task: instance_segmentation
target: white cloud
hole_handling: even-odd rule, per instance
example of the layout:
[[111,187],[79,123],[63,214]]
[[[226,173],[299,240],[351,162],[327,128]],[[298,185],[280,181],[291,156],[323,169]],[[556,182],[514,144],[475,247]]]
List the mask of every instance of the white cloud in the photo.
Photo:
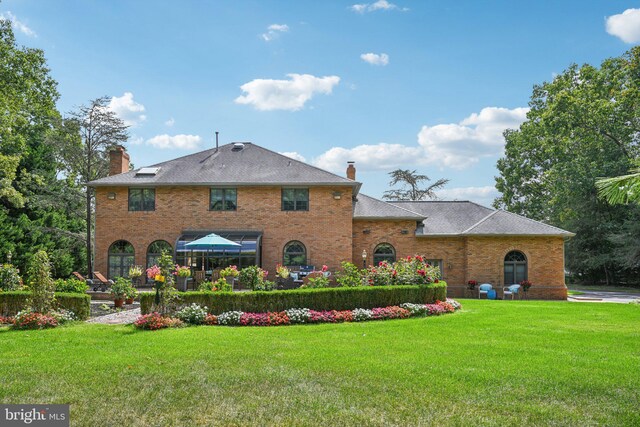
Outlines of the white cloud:
[[272,24],[267,27],[267,32],[260,35],[262,39],[268,42],[276,38],[281,34],[289,31],[288,25],[284,24]]
[[275,110],[284,110],[295,111],[303,108],[304,104],[312,98],[314,94],[318,93],[325,94],[331,94],[333,87],[339,83],[340,79],[338,76],[333,76],[317,77],[307,74],[287,74],[288,80],[256,79],[244,84],[240,88],[247,95],[242,95],[235,99],[235,103],[251,105],[258,110],[266,111]]
[[144,138],[134,135],[130,138],[129,143],[132,145],[140,145],[144,143]]
[[389,62],[389,56],[385,53],[378,54],[372,53],[366,53],[359,55],[361,59],[366,62],[373,65],[379,65],[386,66]]
[[606,32],[619,38],[626,43],[636,43],[640,42],[640,9],[635,9],[631,8],[626,10],[621,14],[614,15],[606,18]]
[[24,23],[17,18],[12,12],[8,11],[5,13],[0,13],[0,18],[2,19],[11,21],[13,27],[24,34],[30,37],[37,37],[36,33]]
[[296,152],[280,152],[279,154],[283,155],[290,158],[303,162],[306,162],[306,158],[300,154]]
[[360,170],[390,170],[400,167],[406,168],[410,165],[436,165],[456,169],[461,169],[479,161],[480,158],[498,155],[502,152],[504,145],[503,131],[508,128],[517,129],[526,119],[527,108],[510,109],[493,107],[487,107],[457,123],[443,124],[430,127],[424,125],[417,136],[418,145],[389,144],[385,143],[359,145],[353,148],[333,147],[313,160],[314,165],[338,173],[344,169],[347,161],[354,160]]
[[408,8],[404,7],[400,7],[395,4],[391,3],[386,0],[379,0],[373,3],[369,3],[355,4],[350,7],[351,10],[357,13],[373,12],[379,10],[387,10],[385,11],[393,10],[397,10],[405,12],[409,10]]
[[164,122],[165,126],[170,127],[171,127],[175,124],[175,120],[172,116],[170,119]]
[[528,108],[516,108],[512,110],[504,108],[487,107],[482,109],[480,113],[474,113],[459,123],[444,124],[433,126],[423,126],[418,135],[418,142],[427,157],[447,167],[461,169],[479,161],[480,158],[492,156],[500,154],[504,146],[504,139],[502,135],[505,129],[517,129],[521,123],[525,121]]
[[186,135],[182,134],[171,136],[167,134],[158,135],[146,141],[147,144],[162,149],[171,148],[184,149],[188,150],[197,148],[201,141],[201,137],[196,135]]
[[369,145],[365,144],[351,148],[333,147],[318,157],[313,160],[313,164],[321,168],[337,173],[342,172],[348,161],[355,161],[357,166],[361,170],[384,170],[397,168],[408,163],[414,163],[422,157],[422,148],[415,146],[407,146],[400,144],[396,144],[378,143],[380,144]]
[[436,191],[437,197],[442,200],[470,200],[485,206],[490,206],[493,202],[495,198],[499,196],[499,191],[493,186],[472,187],[468,187],[446,188]]
[[120,97],[112,97],[108,107],[110,109],[117,114],[119,118],[123,120],[126,125],[131,126],[135,126],[146,120],[146,115],[144,115],[145,107],[141,104],[134,101],[133,97],[134,95],[130,92],[126,92]]

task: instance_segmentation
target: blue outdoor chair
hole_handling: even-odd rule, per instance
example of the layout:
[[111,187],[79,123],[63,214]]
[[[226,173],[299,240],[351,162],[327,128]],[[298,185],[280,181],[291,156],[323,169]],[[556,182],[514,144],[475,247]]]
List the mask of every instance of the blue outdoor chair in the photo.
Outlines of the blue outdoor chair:
[[478,289],[478,298],[480,299],[482,294],[483,294],[487,295],[487,299],[488,297],[489,291],[493,290],[493,286],[491,284],[487,283],[483,284],[481,284]]
[[511,285],[503,288],[503,298],[506,300],[507,296],[511,296],[512,301],[513,300],[515,295],[519,295],[519,290],[521,286],[521,285],[517,284],[513,284]]

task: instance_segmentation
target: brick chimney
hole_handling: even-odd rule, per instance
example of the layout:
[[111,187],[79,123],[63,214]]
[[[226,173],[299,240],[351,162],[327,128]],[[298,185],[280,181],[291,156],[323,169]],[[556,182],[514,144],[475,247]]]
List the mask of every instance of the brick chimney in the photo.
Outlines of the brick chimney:
[[126,152],[124,147],[120,145],[117,145],[111,149],[109,155],[110,155],[110,159],[109,176],[114,175],[120,174],[129,171],[130,160],[130,156]]
[[355,162],[353,161],[348,161],[348,166],[346,171],[346,175],[348,179],[355,181],[356,179],[356,169],[354,165]]

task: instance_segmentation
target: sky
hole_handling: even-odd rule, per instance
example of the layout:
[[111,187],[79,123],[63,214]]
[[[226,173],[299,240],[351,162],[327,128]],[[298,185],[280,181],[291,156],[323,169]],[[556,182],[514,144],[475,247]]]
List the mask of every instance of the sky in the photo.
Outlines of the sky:
[[320,1],[312,0],[281,1],[5,0],[0,3],[0,16],[13,22],[18,44],[43,49],[61,96],[57,107],[64,114],[100,96],[110,96],[110,106],[130,127],[127,148],[137,168],[215,147],[215,132],[220,131],[220,144],[249,141],[344,176],[348,161],[354,161],[363,193],[379,198],[388,187],[389,172],[398,168],[414,170],[433,179],[451,179],[438,196],[446,200],[471,200],[489,206],[498,194],[495,188],[496,162],[504,152],[503,129],[518,127],[525,119],[533,86],[552,79],[573,63],[598,65],[606,58],[619,56],[640,42],[640,1],[596,0],[524,1],[433,1],[421,0]]

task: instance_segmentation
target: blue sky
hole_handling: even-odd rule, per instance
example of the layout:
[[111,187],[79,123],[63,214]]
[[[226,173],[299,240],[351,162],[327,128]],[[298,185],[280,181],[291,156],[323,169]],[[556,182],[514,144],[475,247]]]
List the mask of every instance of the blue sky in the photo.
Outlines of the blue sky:
[[640,42],[640,1],[538,1],[529,3],[509,1],[182,1],[110,1],[4,0],[0,5],[0,15],[13,21],[19,43],[44,50],[61,95],[58,106],[62,113],[103,94],[112,97],[112,108],[131,125],[128,149],[136,166],[148,165],[212,147],[218,130],[221,142],[250,141],[344,175],[347,159],[356,161],[357,175],[365,193],[378,198],[388,187],[388,172],[397,168],[414,169],[434,179],[444,177],[452,180],[439,196],[446,199],[473,200],[488,205],[496,194],[494,187],[495,165],[504,145],[500,132],[523,122],[533,85],[549,80],[575,62],[597,64],[607,57],[618,56]]

